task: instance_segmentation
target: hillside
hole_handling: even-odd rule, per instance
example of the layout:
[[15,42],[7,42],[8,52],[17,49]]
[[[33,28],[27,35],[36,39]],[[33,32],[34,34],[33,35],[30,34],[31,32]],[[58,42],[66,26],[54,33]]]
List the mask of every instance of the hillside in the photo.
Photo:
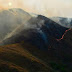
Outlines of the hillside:
[[[0,72],[50,72],[53,70],[41,60],[33,55],[27,50],[26,49],[27,48],[29,48],[25,46],[25,48],[24,50],[24,46],[23,48],[20,44],[15,44],[11,45],[8,45],[0,47]],[[31,47],[32,49],[32,46],[28,46]]]
[[[23,41],[21,43],[8,45],[2,46],[0,46],[0,70],[1,72],[5,72],[9,70],[9,72],[12,72],[10,71],[15,72],[40,72],[38,71],[45,72],[71,72],[72,70],[72,66],[71,68],[72,62],[72,56],[71,52],[72,54],[72,50],[71,46],[72,47],[71,43],[72,41],[71,42],[72,36],[72,30],[70,30],[64,37],[64,39],[60,40],[62,41],[57,42],[54,44],[52,44],[50,48],[48,48],[47,52],[46,50],[42,50],[37,48],[33,45],[30,44]],[[55,43],[55,40],[54,41]]]

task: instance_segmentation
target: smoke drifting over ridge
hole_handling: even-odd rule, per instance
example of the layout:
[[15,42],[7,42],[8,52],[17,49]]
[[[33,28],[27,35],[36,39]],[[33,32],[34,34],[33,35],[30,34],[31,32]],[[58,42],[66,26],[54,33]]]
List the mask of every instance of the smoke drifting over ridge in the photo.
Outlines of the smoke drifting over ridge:
[[0,41],[7,37],[8,34],[14,31],[15,31],[15,29],[22,25],[23,23],[24,25],[24,22],[28,21],[31,17],[29,14],[20,9],[10,9],[8,10],[4,10],[0,12]]
[[[40,22],[38,21],[39,23],[37,23],[40,26],[37,28],[37,25],[36,24],[33,24],[33,25],[29,24],[30,22],[27,21],[30,20],[31,18],[33,18],[33,15],[35,20],[35,16],[37,18],[38,15],[35,14],[35,15],[34,14],[30,14],[26,12],[24,10],[18,8],[18,9],[16,8],[15,9],[13,8],[14,9],[4,10],[0,12],[0,40],[3,40],[3,39],[9,38],[11,36],[16,33],[15,32],[17,32],[17,31],[19,32],[20,31],[20,28],[22,30],[22,27],[23,29],[25,28],[28,29],[28,28],[31,28],[34,29],[34,28],[38,30],[39,29],[39,31],[42,25],[44,24],[44,21],[42,21]],[[51,20],[55,21],[57,24],[60,24],[62,26],[67,28],[72,28],[72,19],[71,18],[60,18],[60,17],[57,17],[55,18],[55,17],[50,18]],[[41,23],[41,22],[43,22]],[[40,31],[42,33],[42,32]],[[34,21],[34,20],[33,20]],[[42,23],[43,23],[43,24]],[[41,25],[42,24],[42,25]]]

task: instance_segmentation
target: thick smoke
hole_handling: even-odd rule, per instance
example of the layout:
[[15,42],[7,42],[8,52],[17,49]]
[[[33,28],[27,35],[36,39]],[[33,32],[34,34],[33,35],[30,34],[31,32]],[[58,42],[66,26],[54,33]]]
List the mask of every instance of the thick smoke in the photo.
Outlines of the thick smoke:
[[58,17],[51,17],[53,18],[49,18],[51,19],[57,23],[67,28],[72,28],[72,18],[68,18]]
[[1,41],[9,35],[7,34],[9,34],[14,30],[24,23],[26,21],[30,19],[31,17],[29,14],[20,9],[11,9],[9,10],[4,10],[0,12],[0,41]]

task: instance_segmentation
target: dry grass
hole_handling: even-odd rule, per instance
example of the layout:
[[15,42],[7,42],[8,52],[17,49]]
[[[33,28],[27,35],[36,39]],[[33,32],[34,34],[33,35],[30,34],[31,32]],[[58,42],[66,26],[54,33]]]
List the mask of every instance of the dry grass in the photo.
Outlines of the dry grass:
[[[26,49],[26,45],[24,49],[24,45],[22,48],[21,44],[11,44],[13,45],[0,46],[0,65],[2,63],[3,65],[3,63],[7,65],[11,68],[15,68],[16,69],[20,72],[39,72],[37,71],[45,72],[49,72],[53,69],[51,68],[47,65],[45,64],[47,63],[45,63],[41,60],[32,54],[27,50]],[[31,45],[31,47],[32,47],[32,46]]]

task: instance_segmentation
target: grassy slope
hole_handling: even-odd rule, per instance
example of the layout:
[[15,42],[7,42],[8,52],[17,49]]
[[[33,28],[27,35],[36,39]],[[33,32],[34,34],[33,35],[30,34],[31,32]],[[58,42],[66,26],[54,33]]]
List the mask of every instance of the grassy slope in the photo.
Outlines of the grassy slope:
[[[11,45],[8,45],[0,47],[0,71],[3,72],[50,72],[53,70],[49,67],[47,66],[49,65],[47,65],[41,60],[34,56],[25,49],[24,50],[24,46],[23,48],[20,44],[15,44]],[[25,47],[27,48],[26,45]]]

